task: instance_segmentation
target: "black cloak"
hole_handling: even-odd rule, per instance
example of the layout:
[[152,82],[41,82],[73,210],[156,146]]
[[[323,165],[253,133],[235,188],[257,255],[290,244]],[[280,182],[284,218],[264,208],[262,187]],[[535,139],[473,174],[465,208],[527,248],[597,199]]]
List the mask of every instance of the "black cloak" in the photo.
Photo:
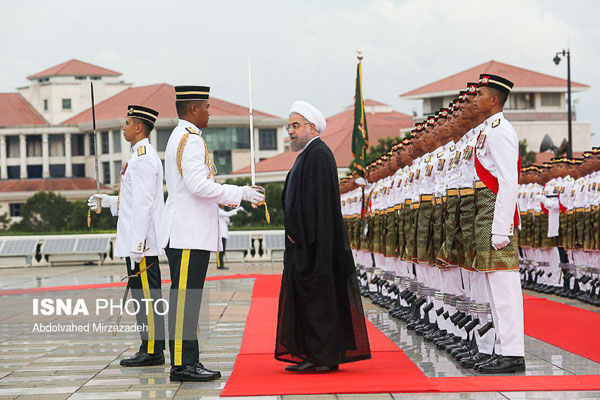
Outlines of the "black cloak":
[[345,224],[342,217],[336,164],[332,152],[324,142],[317,138],[311,142],[303,152],[299,154],[287,177],[282,195],[286,240],[283,272],[279,303],[275,358],[281,361],[296,363],[307,361],[320,366],[330,366],[371,358],[364,315],[353,258],[349,245]]

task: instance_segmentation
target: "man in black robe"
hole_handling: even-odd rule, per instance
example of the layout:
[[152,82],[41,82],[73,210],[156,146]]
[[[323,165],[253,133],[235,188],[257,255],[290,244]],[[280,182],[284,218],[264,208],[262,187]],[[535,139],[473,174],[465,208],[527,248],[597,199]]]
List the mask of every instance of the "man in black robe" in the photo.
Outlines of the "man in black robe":
[[331,150],[318,136],[325,128],[325,118],[316,108],[305,102],[297,101],[292,106],[287,127],[292,151],[301,151],[287,177],[282,195],[286,241],[282,281],[279,304],[275,359],[293,364],[285,370],[297,372],[336,371],[340,364],[371,358],[365,321],[354,263],[342,216],[336,163]]

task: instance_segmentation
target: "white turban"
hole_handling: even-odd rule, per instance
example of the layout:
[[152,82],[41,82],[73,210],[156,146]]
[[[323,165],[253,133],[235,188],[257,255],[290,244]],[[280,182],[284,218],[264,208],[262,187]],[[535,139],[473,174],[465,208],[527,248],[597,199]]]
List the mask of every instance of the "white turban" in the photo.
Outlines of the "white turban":
[[297,101],[292,104],[289,114],[296,113],[301,115],[310,122],[314,124],[318,132],[321,133],[325,130],[326,126],[326,120],[323,115],[319,110],[309,103],[304,101]]

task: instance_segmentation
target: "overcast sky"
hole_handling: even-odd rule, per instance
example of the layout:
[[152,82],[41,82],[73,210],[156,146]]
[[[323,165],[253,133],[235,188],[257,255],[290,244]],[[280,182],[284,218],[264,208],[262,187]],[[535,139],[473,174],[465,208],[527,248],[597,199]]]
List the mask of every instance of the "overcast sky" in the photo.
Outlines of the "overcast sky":
[[600,25],[597,20],[600,9],[600,0],[506,0],[498,1],[480,0],[448,1],[418,0],[269,1],[263,0],[227,1],[111,1],[4,1],[0,14],[0,47],[2,51],[2,73],[0,77],[0,92],[11,92],[27,83],[26,76],[73,58],[79,59],[122,72],[124,80],[139,85],[159,83],[209,85],[213,96],[243,105],[248,105],[247,62],[252,61],[254,104],[256,109],[286,117],[291,102],[301,99],[312,102],[328,116],[341,111],[353,101],[357,48],[364,51],[363,74],[365,97],[388,103],[399,111],[409,113],[417,109],[416,103],[400,99],[399,94],[490,60],[495,60],[549,74],[566,78],[566,62],[556,66],[552,61],[554,54],[569,45],[572,53],[572,79],[592,86],[587,92],[574,95],[578,119],[592,122],[592,133],[600,129]]

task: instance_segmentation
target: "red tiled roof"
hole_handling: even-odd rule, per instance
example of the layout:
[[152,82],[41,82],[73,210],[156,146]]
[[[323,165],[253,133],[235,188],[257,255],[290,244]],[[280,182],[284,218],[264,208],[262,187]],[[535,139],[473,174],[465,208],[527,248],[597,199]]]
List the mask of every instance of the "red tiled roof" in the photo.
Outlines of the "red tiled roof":
[[[410,96],[419,98],[419,95],[425,95],[443,92],[464,90],[467,82],[477,82],[480,73],[488,73],[501,76],[511,80],[514,84],[515,89],[519,88],[548,88],[555,87],[566,88],[568,82],[564,79],[517,67],[491,60],[485,63],[442,79],[410,91],[400,95],[402,97]],[[572,88],[589,88],[588,85],[583,84],[572,81]]]
[[48,123],[42,115],[35,110],[27,100],[18,93],[0,93],[0,127],[35,125],[48,125]]
[[[0,193],[5,192],[21,192],[44,191],[69,191],[96,190],[96,181],[91,178],[53,178],[49,179],[34,179],[12,180],[0,180]],[[107,190],[109,188],[101,184],[101,189]]]
[[45,70],[27,77],[27,79],[35,79],[44,77],[59,76],[73,76],[77,75],[88,76],[118,76],[122,75],[121,73],[84,62],[76,59],[73,59]]
[[[321,138],[331,149],[335,157],[338,168],[349,167],[352,160],[351,143],[354,120],[354,109],[349,109],[328,118],[326,130],[321,134]],[[366,116],[370,144],[376,145],[379,139],[390,137],[400,137],[400,129],[408,129],[413,127],[413,118],[409,115],[393,111],[389,112],[369,113]],[[299,153],[288,151],[262,161],[256,164],[256,172],[288,171]],[[233,172],[231,174],[243,174],[251,172],[249,166]],[[386,104],[372,101],[381,106]]]
[[[146,106],[154,109],[159,112],[159,118],[177,118],[177,114],[175,106],[175,97],[174,86],[162,83],[153,85],[129,88],[95,105],[96,120],[98,121],[124,118],[126,114],[127,105],[136,104]],[[210,112],[211,116],[248,116],[248,109],[244,107],[212,97],[209,99],[210,105]],[[90,108],[63,122],[64,125],[91,122],[92,113]],[[254,116],[261,116],[273,118],[277,117],[257,110],[253,110]]]

